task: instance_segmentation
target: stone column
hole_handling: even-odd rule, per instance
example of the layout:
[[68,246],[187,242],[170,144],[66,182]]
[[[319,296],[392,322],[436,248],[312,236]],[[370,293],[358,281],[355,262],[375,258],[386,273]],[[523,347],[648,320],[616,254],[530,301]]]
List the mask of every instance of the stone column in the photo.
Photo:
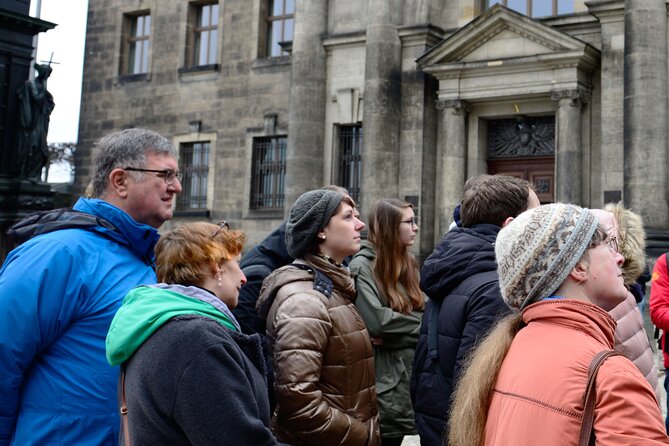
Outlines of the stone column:
[[326,53],[321,40],[327,29],[327,0],[296,0],[295,11],[295,24],[292,49],[292,76],[291,80],[288,125],[288,137],[284,211],[287,216],[293,203],[303,192],[323,186],[323,170],[326,93]]
[[571,203],[583,206],[583,161],[581,129],[581,112],[583,103],[587,101],[587,95],[579,90],[561,90],[552,93],[551,99],[557,102],[556,129],[557,146],[556,151],[556,173],[555,178],[556,194],[555,198],[557,202]]
[[366,33],[366,54],[364,92],[362,165],[361,198],[362,213],[364,218],[368,217],[368,212],[375,200],[382,197],[395,197],[398,193],[399,146],[401,97],[401,44],[396,25],[392,22],[391,2],[387,0],[368,0],[368,23]]
[[440,114],[437,147],[437,154],[436,191],[435,196],[436,200],[435,243],[439,241],[447,231],[452,219],[453,211],[462,199],[466,180],[466,159],[467,153],[466,140],[466,117],[471,108],[467,102],[460,100],[438,100],[436,104]]
[[646,227],[667,229],[669,225],[669,211],[667,201],[667,182],[668,168],[667,163],[668,99],[667,74],[667,8],[664,0],[625,0],[624,97],[624,199],[633,211],[642,215]]

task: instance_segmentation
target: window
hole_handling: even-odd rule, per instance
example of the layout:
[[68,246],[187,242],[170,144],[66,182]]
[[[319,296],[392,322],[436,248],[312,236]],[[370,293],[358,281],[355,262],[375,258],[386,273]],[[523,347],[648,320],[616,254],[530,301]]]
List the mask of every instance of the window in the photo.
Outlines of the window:
[[286,163],[287,136],[278,136],[276,137],[259,137],[253,139],[252,170],[251,200],[250,208],[256,210],[282,210],[284,205],[284,191]]
[[548,16],[573,13],[575,0],[486,0],[484,3],[485,9],[499,3],[511,9],[531,17],[543,17]]
[[218,27],[219,13],[219,3],[213,3],[199,4],[195,3],[191,5],[191,30],[188,48],[189,54],[187,55],[188,65],[193,66],[198,66],[211,65],[217,62]]
[[183,175],[181,182],[183,188],[182,193],[178,195],[176,208],[180,211],[197,210],[203,210],[207,208],[207,185],[209,165],[210,145],[210,141],[205,142],[185,143],[180,145],[179,156],[179,168]]
[[266,52],[267,57],[275,57],[290,54],[280,44],[286,42],[292,42],[293,37],[294,17],[294,0],[268,0]]
[[123,65],[121,68],[121,74],[130,75],[148,73],[149,69],[150,49],[150,41],[151,15],[147,12],[141,13],[125,14],[124,20]]
[[338,126],[339,170],[339,179],[338,184],[347,189],[352,197],[357,203],[360,199],[361,167],[362,163],[361,152],[363,140],[363,131],[361,123],[356,125],[344,125]]

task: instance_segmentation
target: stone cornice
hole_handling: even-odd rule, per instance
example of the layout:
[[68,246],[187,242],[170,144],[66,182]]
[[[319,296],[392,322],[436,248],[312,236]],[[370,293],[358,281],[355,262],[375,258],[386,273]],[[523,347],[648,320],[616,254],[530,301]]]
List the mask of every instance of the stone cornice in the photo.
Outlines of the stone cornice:
[[324,36],[323,41],[323,46],[327,49],[331,47],[337,46],[350,45],[357,45],[361,44],[364,46],[366,39],[366,31],[361,31],[359,32],[348,33],[342,34],[330,35]]
[[23,31],[27,30],[34,35],[55,28],[57,25],[53,23],[21,14],[0,7],[0,27],[6,30],[19,31]]
[[586,1],[585,4],[590,12],[598,18],[601,23],[619,22],[624,21],[624,0],[592,0],[590,1]]
[[423,24],[400,27],[398,29],[398,34],[402,42],[402,47],[413,46],[419,46],[432,47],[442,40],[443,40],[446,34],[444,30],[439,27],[429,24]]

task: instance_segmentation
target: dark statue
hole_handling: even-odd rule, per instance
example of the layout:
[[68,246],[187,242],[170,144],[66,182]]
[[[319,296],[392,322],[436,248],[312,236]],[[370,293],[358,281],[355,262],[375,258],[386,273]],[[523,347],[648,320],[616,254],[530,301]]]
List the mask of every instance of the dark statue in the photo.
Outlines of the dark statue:
[[47,137],[50,115],[55,106],[53,97],[47,90],[47,81],[52,71],[51,65],[35,64],[35,69],[38,75],[36,79],[27,81],[19,89],[17,93],[19,99],[20,121],[20,128],[18,134],[18,156],[19,178],[35,182],[40,180],[42,170],[48,161],[48,152]]

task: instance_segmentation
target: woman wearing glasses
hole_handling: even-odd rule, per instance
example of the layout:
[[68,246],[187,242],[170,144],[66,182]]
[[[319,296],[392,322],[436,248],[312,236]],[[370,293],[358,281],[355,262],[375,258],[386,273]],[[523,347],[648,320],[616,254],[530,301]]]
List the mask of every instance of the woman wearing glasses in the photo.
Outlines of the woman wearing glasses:
[[[573,205],[551,204],[524,212],[498,233],[495,248],[502,298],[515,312],[501,320],[473,353],[456,387],[449,423],[449,445],[577,445],[585,421],[584,404],[589,368],[596,355],[613,349],[615,322],[608,312],[626,299],[628,293],[620,267],[625,262],[615,243],[590,211]],[[586,429],[585,444],[618,445],[652,445],[669,444],[658,404],[652,388],[633,363],[622,355],[606,358],[595,376],[592,437]]]
[[156,248],[156,261],[159,284],[137,287],[129,292],[111,324],[107,338],[107,358],[111,365],[123,364],[119,394],[122,415],[127,406],[127,417],[123,416],[121,438],[124,444],[206,445],[223,444],[274,445],[279,444],[269,429],[270,414],[261,341],[258,335],[243,335],[230,309],[236,307],[240,287],[247,281],[238,264],[245,237],[241,231],[229,230],[227,223],[214,224],[199,222],[182,225],[161,236]]
[[289,253],[296,261],[275,271],[265,279],[257,305],[258,314],[265,319],[275,375],[276,406],[271,426],[281,441],[295,445],[324,445],[377,446],[380,440],[371,342],[363,321],[354,306],[355,286],[349,271],[342,263],[346,257],[355,254],[360,248],[361,232],[365,225],[360,221],[353,200],[344,194],[329,190],[313,190],[303,194],[293,205],[286,226],[286,244]]
[[419,277],[415,259],[410,250],[419,229],[411,204],[398,199],[381,198],[372,206],[369,219],[369,240],[362,242],[360,251],[353,257],[350,267],[355,279],[357,293],[356,306],[365,323],[373,344],[379,412],[383,446],[400,446],[405,435],[412,435],[416,433],[409,389],[412,362],[418,338],[424,304],[423,295],[419,286]]

